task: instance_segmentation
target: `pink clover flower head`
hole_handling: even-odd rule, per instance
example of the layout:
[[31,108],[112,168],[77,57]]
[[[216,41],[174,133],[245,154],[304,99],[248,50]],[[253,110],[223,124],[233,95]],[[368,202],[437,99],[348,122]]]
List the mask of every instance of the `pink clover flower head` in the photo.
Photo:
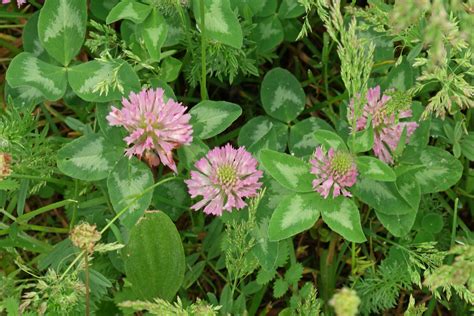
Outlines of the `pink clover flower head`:
[[[396,101],[390,102],[393,98],[388,95],[381,95],[380,86],[374,88],[369,88],[366,96],[367,102],[362,109],[362,115],[357,119],[356,126],[357,131],[364,130],[369,119],[371,119],[371,123],[374,130],[374,153],[378,158],[387,163],[392,164],[393,160],[391,152],[397,148],[404,129],[406,128],[406,143],[408,143],[411,136],[419,125],[415,122],[408,122],[399,120],[412,117],[412,110],[407,108],[406,104],[399,106]],[[351,100],[350,107],[350,120],[354,115],[354,100]]]
[[328,198],[332,189],[332,196],[335,197],[342,195],[349,197],[353,195],[346,189],[356,184],[358,174],[356,164],[353,157],[349,152],[343,151],[335,151],[332,147],[326,154],[320,146],[316,148],[316,149],[312,159],[310,161],[312,166],[311,171],[316,177],[312,184],[315,191],[321,194],[324,198]]
[[261,170],[257,170],[257,161],[244,147],[234,148],[229,144],[225,146],[211,150],[202,158],[195,163],[196,171],[191,171],[191,179],[185,181],[188,187],[189,192],[192,198],[202,195],[202,200],[192,206],[191,209],[198,210],[203,208],[204,213],[221,216],[224,210],[231,212],[234,208],[241,209],[247,205],[243,199],[256,196],[262,184],[259,181],[263,174]]
[[130,147],[124,152],[130,159],[134,154],[141,159],[144,154],[151,166],[157,166],[161,162],[177,173],[176,165],[173,159],[172,151],[177,148],[183,145],[189,145],[192,141],[192,127],[189,123],[191,116],[185,113],[187,108],[170,98],[165,102],[163,89],[160,88],[156,89],[143,90],[137,94],[132,92],[129,96],[129,99],[123,98],[122,101],[123,106],[121,110],[114,107],[106,118],[111,126],[122,126],[129,132],[129,136],[125,137],[124,140]]
[[[26,3],[26,0],[17,0],[16,3],[17,1],[17,5],[20,9],[21,5],[22,5]],[[11,2],[11,0],[2,0],[2,4],[7,4]]]

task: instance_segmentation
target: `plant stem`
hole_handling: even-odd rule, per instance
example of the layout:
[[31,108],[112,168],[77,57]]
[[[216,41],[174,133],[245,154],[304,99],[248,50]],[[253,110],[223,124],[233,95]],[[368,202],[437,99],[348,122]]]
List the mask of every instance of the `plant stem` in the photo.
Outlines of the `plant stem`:
[[22,24],[2,24],[4,25],[0,25],[0,29],[17,28],[22,28],[26,25]]
[[60,278],[61,281],[65,276],[72,268],[81,258],[85,251],[81,251],[77,257],[76,255],[76,257],[66,269],[63,273]]
[[[29,231],[27,230],[33,231],[37,231],[47,233],[68,233],[69,231],[67,228],[49,227],[37,225],[25,224],[20,224],[19,227],[22,231]],[[0,230],[0,236],[5,235],[10,233],[10,227],[7,226],[7,228]]]
[[16,174],[11,174],[9,177],[20,179],[27,179],[41,181],[63,185],[69,185],[70,182],[62,180],[52,178],[48,178],[37,176],[30,175]]
[[36,1],[34,0],[29,0],[29,3],[38,9],[41,9],[42,7],[43,6]]
[[[72,229],[76,221],[77,215],[78,206],[77,201],[73,206],[72,218],[71,219],[69,227],[70,231]],[[78,180],[76,179],[74,179],[74,199],[77,200],[78,194]]]
[[34,211],[29,212],[18,217],[17,220],[19,222],[26,222],[35,217],[41,214],[46,212],[57,208],[62,207],[68,204],[73,203],[77,204],[78,202],[75,200],[67,199],[69,200],[65,200],[50,204],[40,208]]
[[[327,99],[329,96],[328,73],[329,53],[330,50],[329,45],[329,37],[328,33],[324,33],[323,40],[322,63],[323,61],[323,78],[326,97]],[[328,105],[332,108],[332,104]]]
[[208,98],[206,83],[206,77],[207,73],[206,66],[206,47],[207,41],[206,37],[205,16],[205,4],[204,0],[200,0],[200,15],[201,21],[200,25],[201,31],[201,80],[200,84],[201,98],[203,100],[209,99]]
[[451,235],[451,242],[450,244],[451,248],[454,246],[456,234],[457,222],[457,217],[458,205],[459,199],[457,198],[455,199],[454,208],[453,221]]
[[[443,207],[453,216],[454,216],[455,211],[453,210],[449,204],[444,198],[442,194],[438,194],[439,200]],[[471,231],[467,226],[457,214],[457,210],[456,213],[456,219],[457,225],[459,225],[461,229],[465,232],[466,236],[469,236],[471,232]]]
[[355,275],[356,267],[356,257],[355,242],[352,242],[351,253],[351,274],[354,275]]
[[257,313],[258,307],[259,307],[264,296],[266,292],[268,285],[269,284],[265,284],[261,289],[261,290],[256,293],[257,294],[252,295],[252,299],[251,304],[249,310],[249,315],[256,315]]
[[6,211],[2,208],[1,210],[0,208],[0,213],[4,214],[5,216],[9,218],[13,221],[16,221],[16,217]]
[[89,316],[90,314],[90,287],[89,272],[88,253],[86,250],[84,253],[85,274],[85,278],[86,296],[86,316]]
[[205,258],[206,264],[212,268],[217,275],[223,279],[226,283],[230,283],[226,276],[221,273],[213,263],[204,256],[204,254],[200,255]]
[[49,233],[67,233],[70,231],[66,228],[54,227],[48,227],[36,225],[28,224],[23,224],[19,227],[23,230],[28,230],[44,232]]
[[8,41],[13,42],[17,41],[17,38],[13,36],[6,34],[0,33],[0,39],[2,39]]

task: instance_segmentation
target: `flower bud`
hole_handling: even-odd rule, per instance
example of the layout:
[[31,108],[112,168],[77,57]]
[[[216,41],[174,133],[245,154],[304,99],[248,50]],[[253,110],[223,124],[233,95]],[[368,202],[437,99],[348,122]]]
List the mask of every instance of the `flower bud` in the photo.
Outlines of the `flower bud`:
[[343,288],[337,292],[332,298],[329,302],[330,305],[334,307],[335,312],[337,316],[354,316],[357,314],[359,303],[360,305],[360,300],[355,291],[347,288]]
[[70,235],[70,239],[75,246],[92,254],[95,245],[101,238],[101,234],[96,230],[96,225],[92,225],[88,223],[81,223],[73,228]]
[[0,180],[4,178],[5,178],[11,174],[11,155],[8,154],[3,152],[0,152]]

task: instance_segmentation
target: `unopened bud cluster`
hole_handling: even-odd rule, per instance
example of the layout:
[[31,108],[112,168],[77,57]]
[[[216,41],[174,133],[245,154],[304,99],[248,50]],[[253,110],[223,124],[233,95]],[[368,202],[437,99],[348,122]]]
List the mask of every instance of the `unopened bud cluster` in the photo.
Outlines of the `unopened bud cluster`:
[[355,291],[347,288],[343,288],[335,294],[330,301],[329,304],[334,307],[335,312],[337,316],[355,316],[358,311],[358,307],[360,303],[360,300]]
[[75,246],[92,254],[95,244],[101,239],[101,234],[96,230],[96,225],[92,225],[88,223],[81,223],[73,228],[70,235],[70,239]]
[[8,154],[3,152],[0,152],[0,180],[10,175],[11,171],[11,159],[12,161],[11,155]]

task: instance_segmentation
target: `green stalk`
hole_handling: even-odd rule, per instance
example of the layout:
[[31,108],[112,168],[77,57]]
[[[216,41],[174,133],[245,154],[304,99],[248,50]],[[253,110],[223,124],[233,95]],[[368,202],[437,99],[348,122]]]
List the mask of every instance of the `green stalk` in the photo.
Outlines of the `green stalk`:
[[207,41],[206,37],[205,18],[205,5],[204,0],[200,0],[200,10],[201,26],[200,24],[201,32],[201,81],[200,85],[201,91],[201,99],[204,100],[208,99],[208,96],[206,84],[206,78],[207,74],[206,65],[206,47]]
[[66,228],[54,227],[48,227],[36,225],[28,224],[23,224],[19,227],[23,230],[27,230],[38,231],[48,233],[67,233],[70,231]]
[[355,242],[352,242],[351,253],[351,274],[354,275],[355,275],[356,265],[356,257]]
[[42,7],[43,6],[36,1],[34,0],[29,0],[29,3],[38,9],[41,9]]
[[266,292],[268,285],[269,284],[265,284],[261,289],[261,290],[252,296],[252,299],[251,304],[249,310],[249,315],[256,315],[257,311]]
[[32,180],[43,181],[51,183],[53,183],[61,185],[69,185],[70,183],[71,182],[52,178],[48,178],[37,176],[29,175],[17,174],[12,174],[8,177],[20,179],[28,179]]
[[16,221],[16,218],[11,214],[7,212],[3,209],[0,209],[0,213],[4,214],[5,216],[9,218],[13,221]]
[[457,210],[455,211],[453,210],[449,204],[445,199],[442,194],[438,194],[439,200],[442,205],[446,211],[447,210],[452,216],[455,216],[454,212],[455,214],[456,212],[456,220],[457,226],[458,226],[463,230],[467,237],[468,236],[469,236],[471,232],[471,231],[467,226],[457,214]]
[[[48,106],[44,103],[40,105],[40,107],[44,114],[44,116],[49,125],[50,126],[53,133],[59,136],[60,134],[60,132],[53,119],[50,113],[54,113],[54,110],[50,109],[52,108]],[[57,117],[57,118],[61,120],[61,117]],[[52,110],[53,112],[50,111]]]
[[[327,32],[323,34],[323,49],[322,53],[323,71],[324,85],[326,97],[327,99],[329,96],[328,73],[329,55],[330,48],[329,47],[329,36]],[[332,107],[332,103],[328,106]]]
[[26,25],[24,24],[3,24],[5,25],[0,25],[0,29],[19,28],[22,28]]
[[[78,204],[79,203],[75,203],[73,206],[73,208],[72,217],[70,222],[69,229],[71,230],[74,225],[76,221],[77,216]],[[78,194],[78,180],[76,179],[74,179],[74,199],[77,200]]]
[[85,273],[85,277],[86,297],[86,316],[89,316],[90,314],[90,282],[89,277],[90,279],[89,272],[88,254],[87,250],[84,254]]
[[20,182],[20,187],[18,191],[17,210],[17,215],[21,217],[24,213],[25,204],[29,189],[29,180],[23,179]]
[[457,217],[458,205],[459,199],[457,198],[455,199],[454,208],[453,221],[451,235],[451,241],[450,245],[452,249],[453,247],[455,242],[457,223]]
[[85,252],[86,251],[81,251],[77,257],[76,255],[76,257],[67,268],[63,273],[60,278],[61,281],[65,276],[72,268],[81,258]]
[[71,203],[75,203],[77,204],[78,202],[74,200],[68,199],[69,200],[65,200],[50,204],[40,208],[34,211],[29,212],[18,217],[17,220],[19,222],[26,222],[31,219],[41,214],[57,208],[62,207]]
[[[29,231],[27,230],[33,231],[37,231],[47,233],[67,233],[70,231],[66,228],[54,227],[49,227],[37,225],[27,224],[20,224],[19,226],[20,230],[25,231]],[[10,232],[10,227],[8,227],[8,228],[0,230],[0,236],[9,234]]]

